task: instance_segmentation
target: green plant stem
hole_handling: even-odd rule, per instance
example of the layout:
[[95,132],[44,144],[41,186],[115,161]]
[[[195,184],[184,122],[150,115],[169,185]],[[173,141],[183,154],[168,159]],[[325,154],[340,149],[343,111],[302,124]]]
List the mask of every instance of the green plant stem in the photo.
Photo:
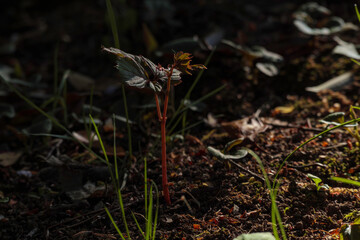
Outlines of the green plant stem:
[[[115,47],[119,49],[120,48],[120,44],[118,31],[116,23],[115,15],[112,7],[111,0],[106,0],[106,5],[111,27],[114,40]],[[126,120],[127,129],[128,137],[128,147],[130,158],[131,160],[133,156],[132,145],[132,138],[131,127],[129,121],[129,117],[127,105],[127,101],[124,84],[121,84],[121,88],[124,105],[124,108]]]
[[58,102],[60,92],[58,90],[58,60],[59,44],[56,44],[55,50],[54,53],[54,91],[55,99],[53,103],[53,110],[55,110],[57,105],[57,100]]
[[71,138],[71,139],[75,141],[79,144],[84,148],[95,155],[99,160],[106,163],[106,160],[94,152],[87,146],[76,138],[73,135],[67,128],[60,123],[58,122],[59,121],[44,111],[35,104],[9,83],[6,81],[4,77],[0,75],[0,80],[2,80],[11,90],[15,92],[16,96],[17,95],[32,107],[40,113],[52,121],[52,123],[67,133]]
[[[122,198],[121,190],[119,184],[118,184],[111,168],[111,164],[110,163],[107,155],[106,150],[99,132],[97,127],[91,115],[89,115],[95,131],[98,137],[101,148],[104,154],[111,178],[114,186],[117,192],[120,208],[122,213],[123,223],[124,223],[126,232],[129,240],[131,239],[129,230],[125,214],[125,211]],[[114,150],[115,158],[116,156],[116,150]],[[109,217],[111,216],[108,212]]]
[[148,216],[148,198],[147,194],[148,188],[147,181],[148,183],[147,176],[147,160],[145,156],[144,158],[144,194],[145,210],[145,216],[147,220]]
[[106,206],[105,209],[105,210],[113,225],[117,231],[122,240],[126,240],[122,233],[118,227],[116,223],[112,217],[112,216]]
[[127,105],[127,98],[126,96],[124,84],[121,84],[122,94],[123,98],[124,106],[126,121],[128,137],[128,147],[130,158],[131,160],[133,156],[132,145],[132,136],[131,129],[129,121],[129,117]]
[[278,209],[276,202],[276,198],[278,186],[277,184],[276,187],[272,188],[271,184],[264,166],[261,160],[257,154],[251,150],[247,148],[244,148],[257,162],[259,165],[265,180],[266,185],[268,189],[270,192],[271,203],[272,207],[272,210],[271,217],[272,215],[273,232],[276,239],[280,239],[277,230],[277,226],[276,222],[278,222],[279,227],[283,238],[285,240],[287,239],[285,230],[282,223],[281,216]]
[[[224,89],[226,86],[227,85],[222,85],[204,96],[203,96],[192,103],[191,105],[182,107],[182,108],[179,107],[174,114],[169,122],[168,126],[170,127],[171,125],[170,131],[169,129],[168,133],[170,136],[175,129],[178,124],[182,119],[181,117],[177,118],[176,117],[180,114],[186,111],[192,105],[194,105],[205,100],[210,97]],[[175,121],[175,122],[173,125],[172,123]]]

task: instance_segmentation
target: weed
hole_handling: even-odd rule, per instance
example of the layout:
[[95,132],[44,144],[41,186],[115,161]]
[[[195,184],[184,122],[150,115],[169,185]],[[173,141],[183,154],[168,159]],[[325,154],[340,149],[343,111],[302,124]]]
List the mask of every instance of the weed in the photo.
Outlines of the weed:
[[309,173],[308,175],[307,173],[307,177],[311,179],[314,182],[318,192],[321,189],[329,189],[329,186],[326,184],[321,184],[320,186],[320,184],[322,181],[323,180],[318,177],[314,175]]
[[[273,232],[276,240],[280,239],[279,234],[277,229],[277,225],[279,226],[281,234],[284,240],[286,240],[286,234],[276,202],[276,198],[279,186],[279,183],[273,188],[269,179],[267,173],[263,164],[261,160],[257,154],[251,150],[247,148],[243,147],[237,151],[233,154],[229,154],[230,150],[237,145],[240,145],[244,140],[240,138],[241,139],[236,139],[227,143],[223,151],[224,153],[216,149],[209,147],[207,148],[208,152],[219,159],[230,161],[233,165],[234,164],[254,177],[260,178],[265,183],[270,193],[271,205],[272,206],[271,211]],[[259,165],[264,178],[261,178],[256,174],[237,164],[231,159],[239,159],[244,158],[249,153],[256,161]],[[249,235],[248,238],[241,238],[240,235],[238,239],[252,239]],[[263,239],[268,239],[267,237]]]
[[[330,125],[337,125],[341,124],[345,122],[344,118],[345,114],[344,112],[336,112],[328,115],[319,122],[321,122]],[[351,136],[353,136],[357,141],[359,145],[360,143],[360,136],[357,122],[354,123],[345,125],[342,127],[349,132]],[[360,110],[360,108],[355,106],[351,105],[349,111],[349,115],[352,120],[357,118],[357,116],[355,110]]]
[[[158,191],[155,183],[151,182],[149,193],[148,192],[147,165],[146,156],[144,159],[144,168],[145,208],[145,230],[142,229],[134,214],[132,212],[132,216],[143,238],[147,240],[151,239],[155,239],[156,230],[158,215],[158,208],[159,202]],[[116,151],[116,134],[115,115],[113,115],[113,120],[114,128],[113,133],[114,155],[114,161],[115,177],[112,169],[112,165],[109,161],[105,148],[96,124],[90,114],[91,120],[100,143],[110,173],[114,188],[116,189],[118,199],[122,215],[123,224],[125,228],[127,239],[131,239],[129,230],[126,218],[124,206],[121,191],[121,187],[119,175],[118,170],[118,165]],[[126,239],[123,233],[122,233],[107,207],[105,207],[105,210],[114,227],[118,233],[122,240]],[[157,199],[156,203],[155,216],[154,214],[153,189],[155,189]]]
[[[116,48],[102,48],[107,52],[114,54],[117,58],[117,69],[120,71],[121,79],[124,83],[130,86],[142,89],[143,88],[148,88],[153,92],[156,104],[158,119],[161,123],[161,135],[162,157],[162,185],[164,197],[167,204],[171,204],[169,192],[168,188],[167,173],[166,148],[166,126],[168,105],[171,86],[175,86],[181,83],[181,78],[180,74],[184,73],[192,75],[190,72],[196,69],[206,69],[206,67],[202,65],[191,65],[190,63],[192,58],[190,54],[181,52],[174,54],[173,63],[166,68],[162,67],[160,64],[156,65],[148,59],[142,56],[136,56],[125,52]],[[162,97],[163,107],[162,112],[161,110],[159,97]]]
[[[120,48],[120,43],[117,28],[115,17],[115,14],[112,7],[111,0],[106,0],[107,11],[109,16],[111,28],[113,33],[114,43],[116,48]],[[128,136],[128,147],[130,158],[130,160],[133,156],[132,145],[132,138],[131,129],[129,121],[129,117],[127,105],[127,101],[125,89],[124,85],[122,83],[121,87],[125,113],[126,121]]]

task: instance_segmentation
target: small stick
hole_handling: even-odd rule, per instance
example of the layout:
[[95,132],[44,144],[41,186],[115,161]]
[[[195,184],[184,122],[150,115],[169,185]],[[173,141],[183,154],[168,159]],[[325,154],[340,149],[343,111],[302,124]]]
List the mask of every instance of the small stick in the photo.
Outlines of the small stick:
[[324,130],[325,129],[318,128],[314,128],[304,127],[296,125],[288,124],[282,124],[270,123],[263,121],[265,124],[270,125],[274,127],[291,128],[295,128],[300,129],[306,131],[319,132],[323,132]]
[[237,167],[251,175],[259,180],[263,181],[264,183],[265,181],[266,180],[262,177],[243,167],[242,166],[231,159],[226,159]]

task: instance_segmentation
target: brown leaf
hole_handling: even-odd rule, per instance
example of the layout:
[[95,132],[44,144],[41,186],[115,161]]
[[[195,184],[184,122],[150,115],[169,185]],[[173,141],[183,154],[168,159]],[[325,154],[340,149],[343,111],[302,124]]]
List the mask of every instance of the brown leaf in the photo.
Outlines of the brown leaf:
[[232,139],[233,138],[248,138],[253,141],[258,134],[265,131],[266,130],[268,126],[264,124],[261,120],[256,117],[247,117],[242,119],[229,122],[226,122],[221,124],[222,126]]
[[22,154],[21,150],[20,152],[6,152],[0,153],[0,165],[4,167],[7,167],[12,165],[15,164],[22,155]]

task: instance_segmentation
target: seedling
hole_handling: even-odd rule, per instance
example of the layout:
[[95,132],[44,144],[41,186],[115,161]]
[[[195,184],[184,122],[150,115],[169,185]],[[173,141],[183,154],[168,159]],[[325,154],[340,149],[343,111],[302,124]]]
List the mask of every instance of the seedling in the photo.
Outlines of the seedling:
[[256,161],[259,165],[264,178],[260,178],[260,179],[265,182],[270,194],[272,209],[271,207],[272,224],[274,236],[270,235],[266,232],[263,236],[263,233],[257,233],[254,235],[242,235],[233,240],[242,239],[273,239],[280,240],[280,238],[277,227],[279,227],[283,240],[287,239],[285,231],[277,205],[276,201],[276,197],[278,190],[279,186],[279,182],[274,186],[272,186],[264,166],[261,160],[257,154],[251,150],[247,148],[243,147],[237,151],[233,154],[229,154],[230,150],[234,147],[243,143],[243,139],[239,138],[229,142],[225,145],[224,149],[221,153],[221,151],[211,147],[206,148],[210,154],[219,159],[230,161],[244,171],[255,177],[259,178],[259,176],[234,162],[233,159],[239,159],[244,158],[248,154],[252,156]]
[[310,178],[315,184],[318,192],[321,189],[329,189],[329,186],[326,184],[321,184],[320,186],[320,184],[322,181],[322,179],[314,175],[309,173],[308,175],[307,173],[307,177]]
[[[190,65],[192,56],[188,53],[179,52],[174,54],[173,63],[166,68],[162,67],[159,63],[158,66],[148,59],[142,56],[136,56],[115,48],[102,48],[107,52],[114,54],[117,58],[117,64],[116,68],[120,71],[121,79],[127,85],[141,89],[147,88],[153,92],[156,104],[158,118],[161,123],[161,135],[162,157],[162,185],[164,197],[167,204],[170,205],[171,203],[168,186],[167,173],[166,150],[166,127],[167,113],[170,91],[172,85],[175,86],[181,83],[181,73],[191,74],[191,71],[198,69],[206,69],[205,65]],[[159,98],[162,98],[163,108],[161,112],[160,102]]]
[[[145,218],[146,222],[144,231],[141,227],[134,214],[132,212],[132,216],[135,222],[138,229],[145,240],[155,239],[157,223],[158,215],[158,208],[159,204],[158,199],[158,192],[156,184],[153,182],[151,182],[149,194],[148,191],[147,166],[146,156],[144,159],[144,169],[145,209]],[[103,151],[115,190],[116,190],[119,203],[122,214],[123,224],[125,228],[126,232],[126,238],[117,225],[107,207],[104,208],[108,216],[122,240],[131,239],[129,230],[125,214],[125,210],[122,197],[120,180],[119,176],[116,149],[116,134],[115,115],[113,115],[113,124],[114,128],[113,133],[114,140],[113,141],[114,157],[114,161],[115,177],[112,170],[112,165],[109,161],[104,145],[95,122],[91,115],[89,115],[95,131],[99,140],[100,145]],[[155,216],[154,213],[153,189],[155,189],[156,197]]]
[[[326,116],[326,117],[319,121],[321,122],[329,125],[333,125],[337,126],[344,123],[345,122],[344,118],[345,114],[344,112],[336,112]],[[357,141],[360,145],[360,137],[359,133],[358,124],[357,122],[351,124],[347,124],[343,126]],[[349,115],[352,120],[356,119],[357,117],[356,112],[355,114],[355,109],[360,110],[360,108],[355,106],[350,106]]]

